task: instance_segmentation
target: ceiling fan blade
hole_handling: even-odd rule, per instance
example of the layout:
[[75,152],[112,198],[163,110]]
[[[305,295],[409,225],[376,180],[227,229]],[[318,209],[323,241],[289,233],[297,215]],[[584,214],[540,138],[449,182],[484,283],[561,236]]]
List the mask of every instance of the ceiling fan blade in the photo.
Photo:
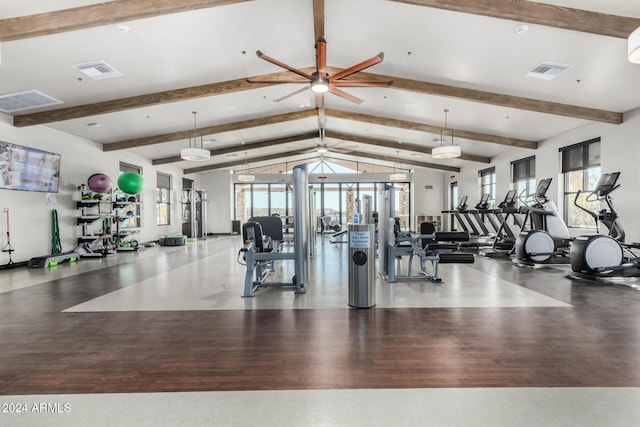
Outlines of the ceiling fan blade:
[[318,109],[323,109],[324,107],[324,94],[320,93],[316,93],[315,96],[315,108]]
[[250,79],[246,79],[247,82],[252,83],[256,83],[277,84],[282,84],[301,83],[307,84],[310,82],[307,80],[268,80]]
[[366,81],[344,80],[331,81],[333,82],[331,84],[337,87],[387,87],[392,85],[394,81]]
[[274,99],[274,102],[279,102],[286,99],[308,90],[310,86],[306,86],[302,88],[290,93],[289,94],[277,99]]
[[348,100],[352,102],[358,104],[362,104],[363,100],[352,95],[335,87],[331,84],[329,87],[329,92]]
[[383,61],[384,55],[383,51],[377,55],[373,57],[345,69],[330,77],[330,79],[334,81],[363,70],[369,67],[379,63]]
[[264,54],[259,50],[255,52],[259,58],[278,66],[288,70],[294,73],[306,78],[310,80],[313,78],[310,74],[308,74],[301,70],[295,68],[275,59],[268,56]]
[[324,77],[326,74],[326,41],[323,37],[319,37],[316,43],[316,54],[317,72],[319,77]]

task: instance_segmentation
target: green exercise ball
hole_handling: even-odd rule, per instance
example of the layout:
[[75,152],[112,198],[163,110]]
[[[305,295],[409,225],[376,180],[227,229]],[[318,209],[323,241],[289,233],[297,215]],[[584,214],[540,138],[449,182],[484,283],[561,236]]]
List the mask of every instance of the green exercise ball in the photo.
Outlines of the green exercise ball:
[[134,195],[139,193],[143,190],[144,186],[144,182],[143,178],[140,174],[133,172],[125,172],[119,176],[117,183],[120,190],[125,193]]

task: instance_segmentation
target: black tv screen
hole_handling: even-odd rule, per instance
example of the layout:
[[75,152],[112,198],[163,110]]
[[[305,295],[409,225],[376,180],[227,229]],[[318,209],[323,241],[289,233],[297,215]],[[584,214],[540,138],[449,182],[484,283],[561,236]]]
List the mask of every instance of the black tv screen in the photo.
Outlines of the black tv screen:
[[0,189],[5,189],[46,192],[58,192],[60,167],[61,155],[23,146],[0,141]]

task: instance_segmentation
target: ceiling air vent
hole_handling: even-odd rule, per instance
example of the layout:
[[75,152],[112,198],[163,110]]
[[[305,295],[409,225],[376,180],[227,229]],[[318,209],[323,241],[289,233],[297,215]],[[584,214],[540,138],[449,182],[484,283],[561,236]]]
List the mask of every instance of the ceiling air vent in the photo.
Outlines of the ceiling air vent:
[[526,76],[550,80],[554,78],[564,71],[572,67],[573,66],[565,64],[543,61],[526,74],[528,75]]
[[98,80],[122,76],[122,73],[118,71],[103,61],[95,61],[86,63],[73,65],[73,67],[80,71],[94,80]]
[[63,102],[36,90],[28,90],[4,95],[0,95],[0,111],[7,113],[10,113],[22,110],[30,109],[59,104]]

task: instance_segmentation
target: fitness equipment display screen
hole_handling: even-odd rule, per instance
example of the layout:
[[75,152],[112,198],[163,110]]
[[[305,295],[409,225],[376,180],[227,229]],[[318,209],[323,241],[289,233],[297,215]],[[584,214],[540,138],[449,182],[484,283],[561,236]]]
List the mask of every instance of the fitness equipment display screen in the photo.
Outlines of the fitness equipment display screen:
[[23,146],[0,141],[0,189],[6,189],[58,193],[61,155]]

